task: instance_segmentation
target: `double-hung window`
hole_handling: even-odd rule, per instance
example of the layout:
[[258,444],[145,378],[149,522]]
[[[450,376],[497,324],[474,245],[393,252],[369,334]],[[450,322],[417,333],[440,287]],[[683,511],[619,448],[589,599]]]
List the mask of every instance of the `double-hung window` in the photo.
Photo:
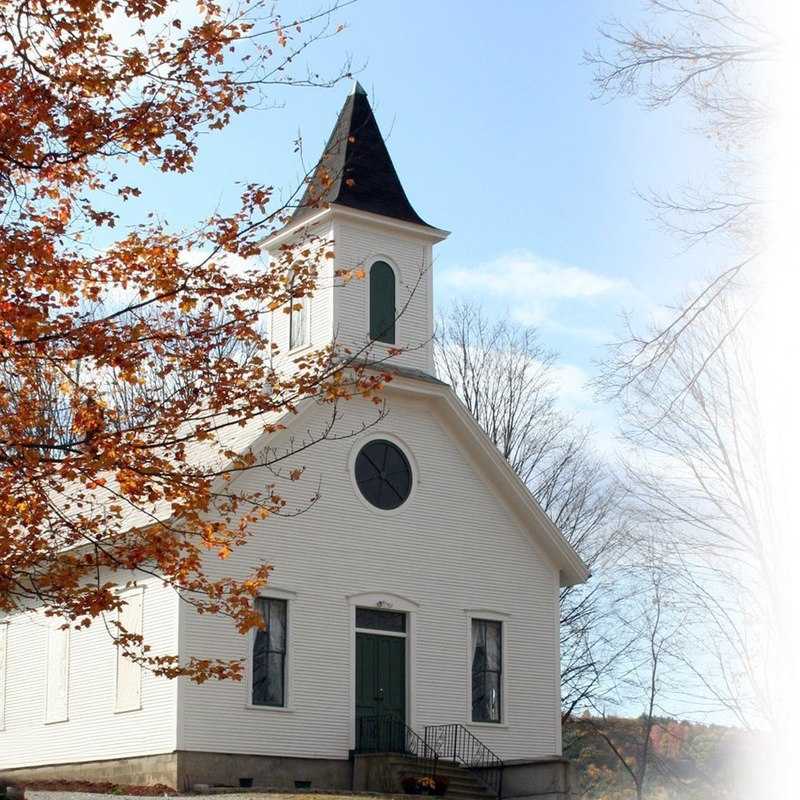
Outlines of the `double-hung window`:
[[472,641],[471,646],[472,661],[471,670],[472,698],[472,722],[500,723],[502,716],[502,623],[496,620],[472,619],[471,630]]
[[253,643],[252,664],[252,705],[282,707],[286,706],[287,603],[285,599],[264,597],[256,599],[256,607],[261,615],[266,629],[256,631]]

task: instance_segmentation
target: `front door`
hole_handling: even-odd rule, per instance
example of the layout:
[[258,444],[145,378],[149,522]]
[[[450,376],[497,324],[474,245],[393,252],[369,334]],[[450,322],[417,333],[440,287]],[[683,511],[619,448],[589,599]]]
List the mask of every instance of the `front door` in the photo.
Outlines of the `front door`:
[[358,749],[376,752],[402,750],[405,737],[406,683],[405,637],[372,633],[356,632],[356,745]]

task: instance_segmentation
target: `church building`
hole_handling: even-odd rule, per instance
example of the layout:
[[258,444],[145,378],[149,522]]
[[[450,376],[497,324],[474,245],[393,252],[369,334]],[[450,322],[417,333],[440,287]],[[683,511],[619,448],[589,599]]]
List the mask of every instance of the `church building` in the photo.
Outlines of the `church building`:
[[[419,774],[444,776],[449,798],[567,797],[568,770],[561,753],[559,641],[559,589],[587,580],[587,568],[447,385],[435,377],[433,352],[433,248],[449,234],[419,217],[401,185],[365,92],[357,83],[345,102],[319,164],[292,219],[264,245],[264,252],[278,258],[282,247],[326,242],[335,255],[321,267],[318,288],[291,313],[272,314],[276,368],[290,370],[302,355],[334,342],[394,373],[384,390],[385,412],[359,397],[339,406],[335,435],[290,458],[303,472],[295,500],[301,504],[313,488],[319,499],[295,518],[269,518],[229,560],[208,562],[211,574],[243,576],[251,563],[267,559],[275,570],[258,603],[266,629],[241,636],[225,617],[198,614],[156,579],[144,579],[127,595],[125,626],[141,632],[155,651],[207,658],[242,658],[247,667],[245,680],[197,683],[155,677],[119,656],[100,623],[85,631],[64,631],[36,613],[0,621],[0,782],[60,777],[135,783],[160,782],[183,790],[200,785],[254,786],[289,790],[406,791],[405,778]],[[329,425],[330,409],[308,401],[278,434],[239,435],[238,450],[280,449]],[[236,477],[245,489],[271,481],[256,470]],[[364,278],[341,282],[335,276],[360,264]]]

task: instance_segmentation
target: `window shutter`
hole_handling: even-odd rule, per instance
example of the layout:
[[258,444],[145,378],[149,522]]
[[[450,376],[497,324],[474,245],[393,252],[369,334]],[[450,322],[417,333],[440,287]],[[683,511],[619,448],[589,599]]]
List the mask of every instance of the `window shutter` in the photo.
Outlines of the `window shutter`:
[[0,731],[5,730],[5,707],[6,685],[7,661],[7,638],[8,624],[0,620]]
[[70,629],[61,630],[61,620],[53,620],[48,628],[47,645],[47,662],[45,708],[45,723],[66,721],[68,718],[69,644],[70,640]]
[[377,261],[372,266],[370,270],[370,339],[387,343],[395,344],[396,293],[394,272],[387,262]]
[[[141,699],[141,686],[142,670],[140,665],[133,662],[122,654],[122,649],[117,647],[117,674],[115,711],[120,712],[140,709],[142,704]],[[143,589],[139,588],[123,594],[126,604],[119,613],[119,621],[126,631],[137,634],[142,634],[143,598]]]

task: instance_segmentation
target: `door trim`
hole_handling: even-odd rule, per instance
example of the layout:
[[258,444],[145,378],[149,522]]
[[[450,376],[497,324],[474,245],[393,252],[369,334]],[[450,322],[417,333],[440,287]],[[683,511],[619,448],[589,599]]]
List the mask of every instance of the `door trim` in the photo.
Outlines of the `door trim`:
[[[406,612],[407,617],[406,640],[405,654],[406,660],[406,725],[415,730],[416,722],[416,710],[414,704],[416,693],[416,626],[419,604],[413,600],[391,592],[379,592],[371,591],[346,596],[349,608],[349,648],[350,652],[349,679],[348,746],[350,751],[355,748],[356,706],[356,635],[355,614],[356,606]],[[357,629],[361,632],[382,635],[399,635],[392,632]]]

